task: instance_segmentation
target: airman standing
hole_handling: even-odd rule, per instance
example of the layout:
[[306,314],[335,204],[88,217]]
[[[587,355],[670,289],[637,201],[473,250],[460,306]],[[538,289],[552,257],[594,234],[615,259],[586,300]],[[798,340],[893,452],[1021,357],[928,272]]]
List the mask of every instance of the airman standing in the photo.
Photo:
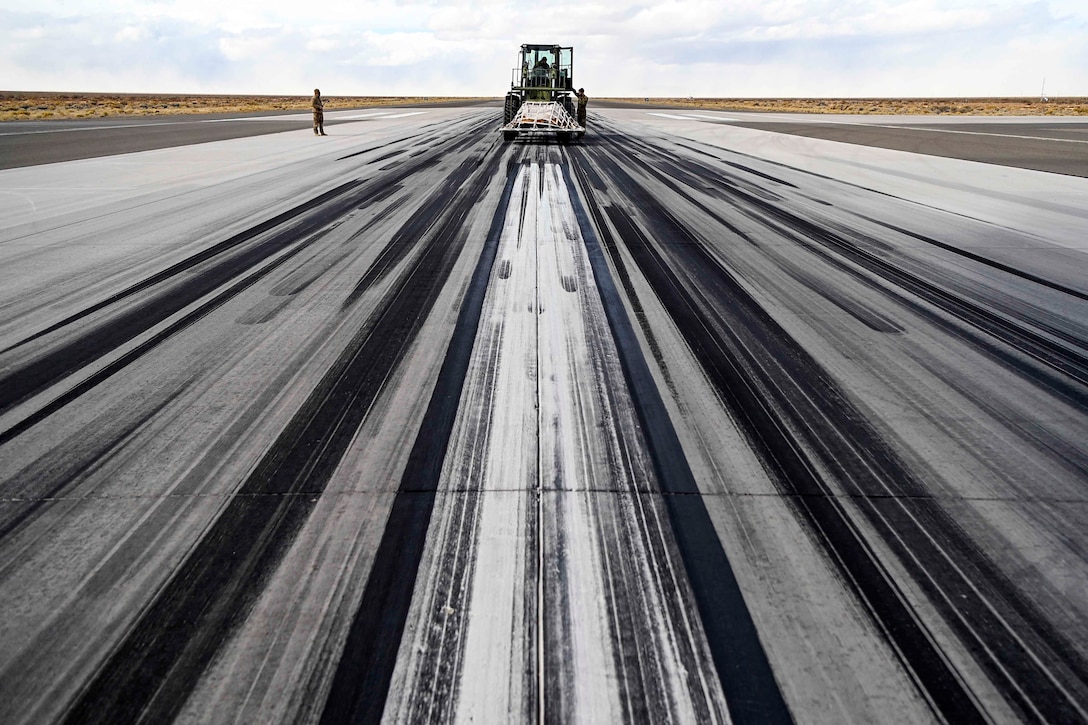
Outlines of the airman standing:
[[577,106],[576,107],[577,124],[585,129],[586,123],[586,119],[588,99],[584,92],[584,88],[579,88],[576,95]]
[[323,128],[323,108],[324,104],[319,89],[315,88],[312,101],[313,119],[313,126],[314,134],[324,136],[326,135]]

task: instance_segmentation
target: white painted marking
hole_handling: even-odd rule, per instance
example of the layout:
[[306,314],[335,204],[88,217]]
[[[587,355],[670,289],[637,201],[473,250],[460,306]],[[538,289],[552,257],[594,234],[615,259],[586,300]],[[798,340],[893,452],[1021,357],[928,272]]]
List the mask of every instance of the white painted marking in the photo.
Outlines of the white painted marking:
[[648,115],[677,120],[694,120],[687,116],[678,115],[655,112],[648,112]]
[[1040,141],[1086,144],[1088,140],[1072,139],[1061,139],[1047,137],[1024,135],[961,130],[930,128],[923,128],[915,126],[887,124],[879,124],[859,122],[832,122],[831,123],[893,129],[899,129],[916,131],[986,136],[991,136],[1001,138],[1010,138]]
[[703,114],[693,113],[688,116],[694,118],[708,119],[717,121],[734,122],[738,120],[738,119],[730,117],[717,115]]
[[178,121],[176,122],[138,123],[97,126],[73,128],[60,128],[36,130],[7,132],[0,132],[0,136],[14,136],[74,132],[117,129],[188,124],[194,123],[199,121]]
[[[249,117],[237,117],[213,119],[195,118],[191,120],[90,126],[74,128],[67,127],[33,130],[0,132],[0,136],[16,136],[55,133],[64,133],[136,128],[158,126],[179,125],[203,123],[256,122],[306,121],[310,119],[310,112],[271,116]],[[360,114],[349,116],[338,116],[326,114],[329,120],[351,120],[382,117],[393,119],[423,114],[429,111],[416,111],[390,115],[389,110],[372,114]]]
[[378,111],[374,112],[349,115],[343,115],[327,116],[332,120],[355,120],[380,117],[385,116],[391,113],[390,111]]
[[310,120],[310,113],[299,113],[297,114],[292,114],[272,116],[252,117],[238,117],[215,119],[201,119],[201,123],[245,122],[252,121],[272,121],[276,122],[287,121],[297,121]]
[[36,205],[29,195],[18,191],[6,190],[0,190],[0,193],[14,196],[28,203],[31,207],[31,213],[37,214],[37,207]]
[[383,118],[387,119],[391,119],[402,118],[423,114],[428,112],[426,111],[416,111],[403,113],[398,114],[388,115]]
[[648,112],[649,115],[678,120],[701,120],[706,119],[718,121],[736,121],[737,119],[721,116],[704,114],[692,113],[683,115],[654,112]]
[[[781,114],[775,114],[773,118],[768,114],[760,118],[742,119],[749,122],[757,123],[761,120],[778,122],[784,120],[788,120],[800,123],[858,126],[931,132],[960,134],[1041,141],[1086,144],[1088,139],[1064,139],[1017,134],[959,130],[939,128],[923,128],[909,125],[868,123],[860,121],[844,121],[816,118],[796,118]],[[654,112],[646,112],[650,115],[677,120],[696,120],[705,119],[729,122],[737,122],[741,119],[703,114],[693,114],[680,115]],[[919,117],[919,122],[924,122],[924,117]],[[985,123],[985,119],[978,122]]]

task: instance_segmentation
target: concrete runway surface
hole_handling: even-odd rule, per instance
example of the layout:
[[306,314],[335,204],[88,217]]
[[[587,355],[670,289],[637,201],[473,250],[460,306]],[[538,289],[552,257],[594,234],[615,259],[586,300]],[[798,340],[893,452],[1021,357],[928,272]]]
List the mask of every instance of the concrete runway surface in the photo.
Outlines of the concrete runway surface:
[[[916,131],[917,119],[865,120],[856,144],[822,138],[858,121],[629,108],[591,108],[589,135],[577,144],[501,142],[496,106],[330,112],[327,138],[314,138],[303,115],[215,122],[151,143],[142,131],[50,130],[3,125],[0,208],[0,722],[1010,722],[1088,722],[1088,187],[1082,122],[979,121]],[[905,134],[964,138],[962,157],[901,149]]]

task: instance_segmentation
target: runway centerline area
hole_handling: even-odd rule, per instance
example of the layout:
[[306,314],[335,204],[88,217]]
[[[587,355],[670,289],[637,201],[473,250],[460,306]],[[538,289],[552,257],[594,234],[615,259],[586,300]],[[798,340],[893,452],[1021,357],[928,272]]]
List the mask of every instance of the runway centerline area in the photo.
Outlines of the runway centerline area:
[[[328,115],[328,137],[313,136],[307,115],[84,128],[85,150],[48,151],[36,129],[0,171],[0,721],[21,722],[921,722],[1088,721],[1088,180],[1073,152],[1053,171],[1048,149],[1081,147],[1004,120],[999,133],[971,123],[931,129],[898,118],[875,123],[592,107],[584,140],[502,141],[497,105],[373,109]],[[931,139],[982,139],[953,149]]]

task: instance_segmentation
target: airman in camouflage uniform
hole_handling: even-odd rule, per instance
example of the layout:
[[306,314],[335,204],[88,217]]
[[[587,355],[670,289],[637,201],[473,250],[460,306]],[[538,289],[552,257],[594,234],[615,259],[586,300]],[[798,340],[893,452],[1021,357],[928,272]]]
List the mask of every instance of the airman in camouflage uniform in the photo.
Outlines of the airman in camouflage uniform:
[[584,92],[584,88],[579,88],[576,95],[577,106],[576,107],[576,120],[578,125],[584,128],[586,125],[586,118],[588,99]]
[[314,95],[312,100],[313,120],[313,126],[314,134],[324,136],[326,135],[323,128],[323,101],[319,89],[314,89]]

